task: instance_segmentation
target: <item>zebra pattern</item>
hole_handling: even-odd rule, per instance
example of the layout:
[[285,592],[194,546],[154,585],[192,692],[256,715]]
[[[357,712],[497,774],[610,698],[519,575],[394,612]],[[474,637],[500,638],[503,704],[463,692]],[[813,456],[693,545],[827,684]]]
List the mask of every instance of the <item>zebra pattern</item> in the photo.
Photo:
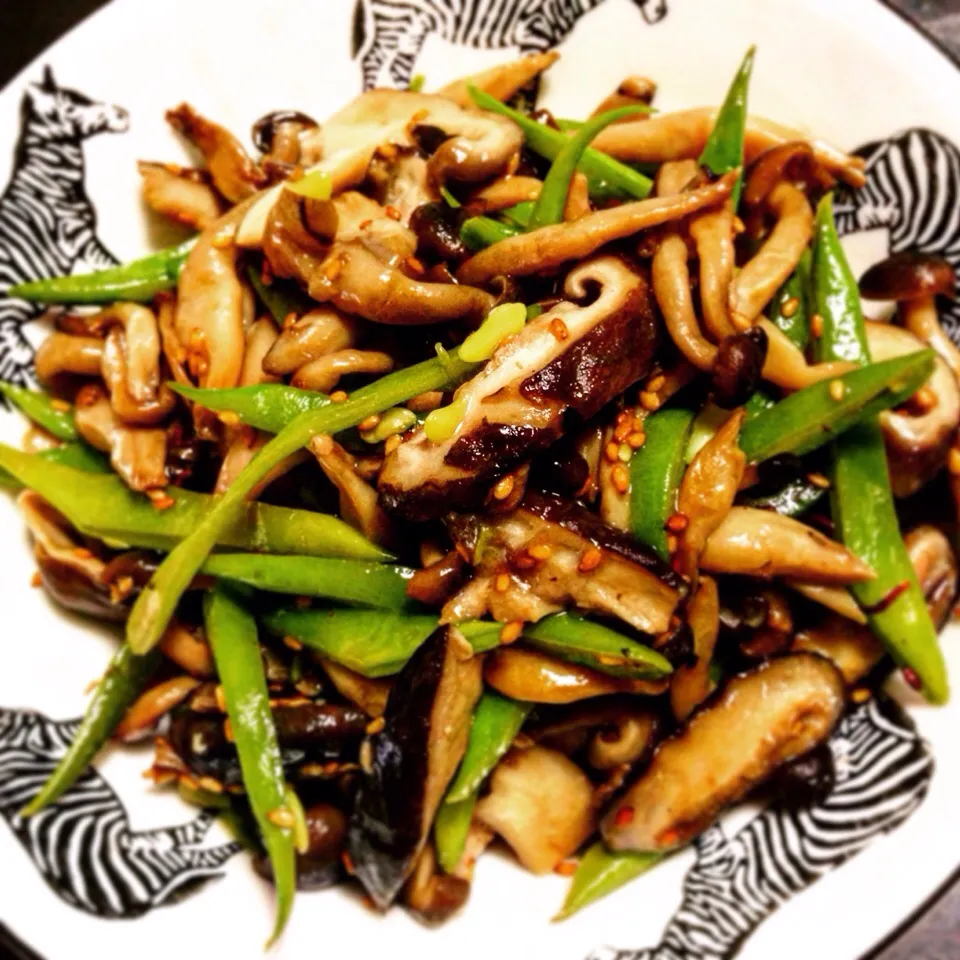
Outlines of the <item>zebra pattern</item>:
[[[958,271],[960,267],[960,151],[954,143],[935,131],[925,128],[910,128],[887,139],[867,143],[855,152],[866,161],[866,185],[859,190],[839,189],[834,203],[837,228],[841,235],[877,228],[888,229],[890,253],[918,251],[943,257]],[[954,342],[960,344],[960,301],[944,302],[940,304],[942,325]]]
[[18,812],[38,791],[71,744],[81,720],[55,722],[38,713],[0,708],[0,818],[5,819],[50,888],[68,904],[102,918],[135,918],[156,907],[172,903],[222,874],[222,865],[241,848],[235,841],[206,849],[200,846],[214,819],[207,811],[181,826],[142,831],[131,830],[126,809],[110,785],[91,766],[59,801],[26,820]]
[[[365,89],[380,86],[407,87],[414,73],[416,60],[428,35],[435,34],[450,43],[481,49],[518,49],[523,53],[544,51],[561,43],[570,33],[580,18],[600,5],[605,0],[358,0],[355,10],[353,56],[360,59]],[[658,23],[667,13],[666,0],[633,0],[648,24]]]
[[85,191],[82,140],[103,132],[125,132],[129,123],[124,108],[92,100],[76,91],[58,87],[48,66],[40,83],[28,84],[21,105],[21,130],[15,153],[12,175],[0,199],[0,380],[26,384],[32,376],[33,350],[22,327],[41,312],[38,306],[2,295],[11,286],[24,281],[98,269],[118,263],[96,236],[96,212]]
[[762,922],[782,904],[865,848],[874,838],[901,825],[924,800],[933,772],[933,759],[928,745],[919,736],[912,721],[892,699],[884,697],[869,701],[846,714],[830,742],[835,768],[835,786],[823,801],[799,810],[770,806],[730,839],[719,824],[710,828],[696,841],[697,860],[685,878],[681,905],[667,925],[659,946],[640,950],[601,949],[591,954],[588,960],[730,960]]

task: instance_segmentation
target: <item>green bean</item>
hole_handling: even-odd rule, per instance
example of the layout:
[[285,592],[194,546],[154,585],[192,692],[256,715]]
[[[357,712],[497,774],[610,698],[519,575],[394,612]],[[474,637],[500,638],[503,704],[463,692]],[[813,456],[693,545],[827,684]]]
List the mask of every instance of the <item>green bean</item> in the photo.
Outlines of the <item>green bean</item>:
[[785,516],[796,517],[807,511],[827,493],[826,487],[817,485],[802,476],[789,481],[778,490],[768,494],[756,496],[740,496],[737,504],[770,510]]
[[[706,167],[715,175],[720,176],[743,166],[744,158],[744,139],[747,117],[747,101],[749,84],[756,47],[750,46],[728,91],[726,98],[717,115],[716,121],[699,160],[700,165]],[[737,210],[742,184],[742,173],[732,193],[732,207]]]
[[177,246],[165,249],[131,262],[88,274],[72,275],[31,281],[9,288],[8,296],[41,303],[96,304],[124,301],[149,302],[159,292],[175,287],[182,267],[195,240],[191,238]]
[[412,614],[389,611],[334,609],[327,610],[281,607],[261,615],[261,622],[270,630],[278,634],[292,636],[308,648],[366,677],[377,678],[398,673],[423,642],[438,628],[438,618],[432,614]]
[[499,216],[508,223],[516,226],[524,230],[529,228],[535,205],[535,201],[523,201],[512,206],[499,211]]
[[203,573],[248,585],[264,591],[301,596],[319,597],[371,608],[401,610],[417,606],[406,597],[406,584],[415,571],[405,567],[345,559],[334,559],[300,556],[283,556],[249,553],[231,553],[211,556],[201,568]]
[[630,519],[632,532],[637,539],[654,549],[662,559],[669,560],[670,555],[667,543],[666,522],[675,511],[677,493],[683,473],[685,452],[695,417],[695,411],[687,405],[666,406],[647,417],[645,425],[646,440],[631,458]]
[[276,824],[272,818],[275,812],[286,808],[286,788],[279,746],[273,720],[255,620],[223,587],[217,586],[204,597],[204,625],[222,687],[239,761],[245,792],[258,826],[271,863],[277,902],[275,926],[267,946],[275,942],[283,930],[292,907],[296,880],[294,844],[291,831]]
[[444,802],[448,804],[462,801],[477,793],[500,759],[512,744],[532,708],[532,704],[519,702],[490,691],[485,691],[475,709],[466,751],[455,779],[448,789]]
[[[617,199],[627,196],[638,199],[645,199],[650,193],[653,185],[650,179],[632,168],[593,148],[587,148],[577,168],[588,178],[591,196],[596,200]],[[474,87],[468,87],[468,91],[475,104],[481,108],[498,113],[511,119],[525,135],[527,146],[536,153],[550,160],[554,160],[568,141],[568,135],[560,131],[554,130],[509,107],[494,97]]]
[[247,276],[257,295],[278,325],[282,326],[291,313],[299,317],[315,306],[314,302],[292,282],[277,280],[270,284],[264,283],[261,271],[251,264],[247,271]]
[[651,648],[638,643],[607,627],[573,613],[558,613],[526,626],[523,631],[524,640],[547,653],[615,676],[638,679],[661,677],[672,672],[671,662]]
[[216,793],[197,787],[190,786],[184,778],[180,778],[177,784],[177,793],[184,802],[203,809],[216,811],[216,817],[226,827],[228,831],[245,849],[255,852],[260,849],[260,842],[249,822],[249,816],[245,816],[238,808],[234,799],[227,793]]
[[773,407],[744,423],[738,444],[750,463],[756,463],[786,453],[802,456],[824,445],[861,421],[872,421],[882,411],[906,402],[927,380],[934,368],[934,353],[930,350],[920,350],[915,353],[872,364],[849,372],[830,381],[820,381],[799,390],[780,401]]
[[439,864],[446,873],[451,873],[455,870],[463,855],[477,800],[477,794],[471,794],[466,800],[456,803],[442,803],[438,810],[434,822],[434,840]]
[[[0,444],[0,466],[25,486],[36,491],[64,515],[80,532],[100,539],[112,546],[170,550],[185,539],[210,515],[219,501],[216,497],[175,488],[167,490],[173,505],[166,509],[156,509],[148,498],[129,489],[114,474],[94,474],[56,463]],[[256,503],[243,503],[217,531],[215,545],[266,552],[332,556],[362,560],[387,560],[391,556],[339,519],[323,514]]]
[[79,437],[75,427],[72,408],[63,409],[64,405],[43,392],[29,390],[11,383],[0,382],[0,393],[20,410],[26,417],[58,439],[65,441],[77,441]]
[[646,872],[664,859],[664,854],[652,853],[610,852],[602,841],[597,841],[586,852],[580,860],[565,901],[559,913],[554,917],[555,921],[565,920],[588,905],[618,889]]
[[189,536],[176,546],[138,597],[127,620],[127,637],[133,649],[140,652],[150,649],[162,636],[180,598],[217,542],[245,510],[248,496],[271,470],[319,434],[339,432],[356,425],[364,419],[429,390],[446,388],[472,373],[478,365],[464,363],[455,352],[396,372],[356,391],[346,401],[303,413],[261,449],[251,462],[243,469],[229,489],[206,514]]
[[242,423],[276,435],[301,414],[327,406],[331,402],[325,394],[278,383],[262,384],[231,388],[202,388],[170,382],[169,386],[176,392],[201,406],[219,413],[234,413]]
[[[950,697],[945,665],[934,626],[901,535],[890,483],[882,433],[878,421],[865,421],[838,438],[832,446],[833,476],[831,503],[836,535],[852,552],[872,566],[877,578],[853,585],[850,590],[867,615],[869,625],[898,663],[910,670],[908,677],[917,681],[929,701],[942,704]],[[818,207],[815,231],[814,262],[814,308],[823,319],[823,332],[816,342],[819,361],[847,360],[862,366],[871,361],[857,286],[836,233],[831,198],[828,194]]]
[[[109,462],[99,453],[83,443],[67,443],[38,452],[35,456],[44,461],[65,465],[89,473],[112,473]],[[0,486],[15,491],[23,490],[23,485],[10,473],[0,467]]]
[[128,708],[142,692],[158,665],[161,658],[157,650],[143,657],[134,655],[125,643],[116,651],[105,673],[98,683],[79,727],[68,749],[39,792],[19,814],[24,817],[32,816],[50,804],[56,802],[75,782],[118,725]]
[[583,157],[584,152],[595,137],[610,125],[624,118],[649,111],[645,106],[628,106],[605,112],[588,120],[569,138],[555,158],[544,180],[542,188],[531,213],[527,228],[532,230],[563,222],[566,204],[573,176]]
[[484,216],[476,216],[466,219],[461,226],[460,233],[461,240],[473,251],[478,251],[508,238],[516,236],[522,232],[521,228]]

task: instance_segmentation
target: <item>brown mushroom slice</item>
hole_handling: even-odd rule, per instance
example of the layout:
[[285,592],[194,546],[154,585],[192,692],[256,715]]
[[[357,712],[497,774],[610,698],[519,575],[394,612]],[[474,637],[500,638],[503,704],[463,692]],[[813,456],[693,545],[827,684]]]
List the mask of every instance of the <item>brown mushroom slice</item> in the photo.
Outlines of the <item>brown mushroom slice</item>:
[[75,336],[57,331],[53,331],[43,340],[36,351],[35,360],[35,372],[41,384],[50,384],[59,374],[76,374],[86,376],[99,376],[104,348],[103,340],[93,337]]
[[263,369],[271,375],[280,376],[292,373],[304,365],[328,354],[356,346],[358,327],[357,321],[328,306],[312,309],[284,328],[263,361]]
[[766,200],[767,207],[776,218],[776,223],[758,252],[744,265],[730,285],[729,296],[729,308],[733,322],[739,329],[746,329],[752,325],[783,284],[795,270],[801,256],[808,246],[813,232],[813,212],[804,193],[792,184],[784,182],[777,185]]
[[[652,117],[612,126],[603,131],[593,142],[594,148],[629,163],[649,163],[658,164],[673,160],[692,159],[699,157],[714,126],[718,110],[714,107],[701,107]],[[760,117],[749,116],[745,132],[745,160],[748,164],[768,150],[778,145],[800,140],[809,142],[815,157],[824,168],[851,186],[859,187],[864,184],[864,161],[818,140],[812,140],[797,131]]]
[[567,704],[590,698],[622,693],[657,695],[666,689],[667,681],[632,680],[608,675],[531,650],[519,647],[497,649],[488,656],[483,673],[486,684],[511,699],[542,704]]
[[595,827],[592,786],[585,773],[563,754],[540,746],[522,750],[511,750],[500,762],[491,776],[489,793],[478,802],[475,814],[478,820],[504,839],[525,868],[536,874],[549,873],[580,847]]
[[822,621],[797,633],[792,646],[793,651],[815,654],[830,661],[840,673],[848,687],[858,683],[884,658],[885,649],[869,628],[836,614],[828,614]]
[[712,578],[704,576],[700,578],[696,592],[687,603],[686,618],[693,635],[695,663],[678,666],[671,679],[670,697],[672,711],[678,721],[684,722],[693,711],[712,691],[714,685],[710,678],[710,667],[719,632],[719,596],[716,583]]
[[[594,110],[591,118],[615,109],[631,106],[649,106],[652,102],[657,90],[657,84],[651,79],[641,75],[632,75],[625,78],[612,93],[605,98]],[[619,123],[635,121],[637,117],[625,117],[615,122]]]
[[870,267],[859,280],[860,295],[867,300],[908,301],[940,295],[953,297],[956,286],[955,272],[950,262],[940,257],[917,251],[901,251]]
[[738,446],[739,432],[745,418],[745,410],[736,410],[695,455],[684,473],[677,495],[677,511],[685,520],[686,525],[678,540],[678,548],[674,558],[674,568],[689,579],[695,580],[699,559],[710,537],[730,512],[745,470],[746,457]]
[[765,510],[735,505],[708,539],[700,559],[700,567],[707,572],[745,575],[763,578],[778,576],[794,577],[815,583],[846,584],[872,579],[875,575],[871,567],[854,555],[842,545],[799,521]]
[[506,103],[517,93],[533,81],[559,59],[560,53],[552,50],[540,52],[531,53],[517,59],[500,64],[481,72],[456,80],[436,91],[437,95],[444,96],[452,100],[462,107],[471,107],[474,103],[468,92],[468,86],[473,86]]
[[477,215],[495,212],[515,205],[519,203],[536,200],[542,190],[543,182],[535,177],[520,175],[509,175],[495,181],[472,194],[465,208],[470,215]]
[[389,518],[379,504],[376,489],[365,481],[357,471],[353,457],[329,435],[321,435],[311,440],[309,447],[324,473],[339,491],[340,514],[343,519],[362,533],[369,541],[382,545],[392,540],[393,528]]
[[[897,497],[904,497],[915,493],[938,473],[945,463],[954,435],[960,422],[960,386],[946,362],[938,356],[935,361],[934,371],[922,390],[929,399],[929,407],[923,412],[888,410],[879,415],[888,456],[892,490]],[[868,322],[866,326],[871,356],[876,362],[922,350],[922,343],[909,331],[891,325]]]
[[572,222],[547,226],[498,242],[474,255],[457,270],[457,279],[462,283],[483,285],[499,275],[526,276],[558,267],[567,261],[584,259],[608,243],[722,204],[732,192],[738,173],[734,170],[708,185],[673,196],[649,198],[598,211]]
[[785,583],[795,591],[847,619],[858,624],[866,624],[867,618],[848,590],[840,587],[809,583],[795,579],[787,578]]
[[731,283],[734,277],[735,257],[733,224],[734,216],[732,209],[726,207],[703,214],[691,219],[690,234],[696,244],[700,265],[700,298],[705,325],[718,344],[723,338],[737,332],[729,316],[728,300],[731,295]]
[[137,168],[142,179],[141,188],[144,201],[150,209],[179,223],[201,230],[205,229],[222,215],[222,203],[216,191],[211,187],[202,171],[177,167],[173,165],[138,160]]
[[683,581],[665,564],[628,534],[609,528],[588,510],[555,495],[530,491],[514,512],[493,519],[453,515],[446,523],[459,547],[471,554],[478,576],[444,606],[442,617],[449,622],[490,613],[497,621],[535,621],[549,613],[572,606],[615,616],[644,633],[659,634],[667,630],[681,595]]
[[806,753],[825,741],[841,716],[845,701],[843,678],[830,662],[814,655],[799,653],[775,659],[731,680],[717,699],[697,712],[676,735],[661,744],[643,775],[624,794],[602,821],[601,834],[613,851],[666,852],[685,844],[709,826],[720,812],[774,772],[778,767]]
[[379,201],[387,208],[399,215],[399,222],[409,224],[412,213],[419,207],[437,200],[437,195],[429,181],[427,162],[420,154],[410,154],[399,157],[389,164],[389,171],[383,188],[378,194]]
[[378,484],[386,506],[416,520],[432,517],[450,509],[478,506],[491,483],[556,440],[561,433],[563,413],[570,407],[587,418],[647,372],[657,341],[657,325],[646,279],[617,257],[605,256],[583,263],[568,275],[564,289],[570,297],[585,298],[599,288],[596,298],[584,307],[565,301],[530,322],[518,334],[502,343],[479,373],[455,391],[454,402],[463,406],[464,415],[451,437],[439,442],[430,441],[421,427],[386,458]]
[[[152,379],[136,375],[130,361],[137,362],[136,349],[132,347],[130,336],[122,328],[116,327],[107,334],[101,364],[101,373],[110,393],[111,406],[119,419],[126,424],[148,426],[157,424],[167,418],[176,405],[176,397],[165,385],[153,387],[153,396],[148,391]],[[141,395],[146,394],[145,399],[138,399],[132,394],[135,388]],[[155,363],[154,368],[159,380],[159,363]],[[159,338],[157,338],[157,348],[159,361]]]
[[774,324],[766,318],[761,318],[757,324],[767,335],[767,350],[762,372],[763,378],[786,391],[795,391],[818,382],[840,376],[854,369],[854,365],[846,361],[833,361],[810,364],[801,350]]
[[622,712],[593,734],[589,744],[587,756],[589,764],[596,770],[611,771],[636,764],[649,755],[655,742],[660,724],[658,714],[649,710],[635,709]]
[[258,119],[252,127],[251,137],[255,147],[264,155],[262,163],[266,167],[291,167],[295,165],[308,166],[320,158],[314,156],[315,141],[319,142],[322,155],[322,132],[314,119],[298,111],[290,110],[278,110],[266,114]]
[[171,660],[193,676],[202,679],[208,679],[216,675],[211,649],[202,635],[198,637],[194,632],[174,617],[158,644],[159,649]]
[[324,670],[339,693],[348,700],[356,705],[372,718],[381,717],[385,711],[390,691],[393,684],[392,678],[367,678],[331,660],[318,658]]
[[379,351],[346,349],[337,351],[316,359],[299,368],[291,379],[291,384],[297,388],[328,393],[332,391],[343,376],[358,374],[382,374],[390,372],[394,365],[393,359],[389,354]]
[[361,776],[349,830],[348,849],[356,875],[376,905],[383,910],[391,904],[414,869],[416,861],[427,840],[434,815],[465,751],[472,711],[482,689],[481,662],[455,627],[441,627],[422,645],[396,678],[383,716],[384,726],[363,749]]
[[940,322],[936,299],[932,297],[923,297],[900,304],[899,314],[902,325],[919,340],[932,348],[947,365],[955,377],[960,381],[960,351],[943,328]]
[[126,743],[134,742],[152,734],[159,720],[170,712],[187,698],[199,685],[199,681],[189,676],[177,676],[156,684],[138,697],[127,709],[120,722],[113,731],[113,738]]
[[470,892],[469,880],[442,872],[438,866],[436,852],[432,843],[427,843],[419,855],[416,865],[403,891],[404,902],[420,919],[429,924],[441,923],[447,920],[465,904]]
[[957,558],[950,541],[942,531],[932,525],[924,524],[909,531],[904,538],[905,544],[921,588],[924,594],[931,617],[938,629],[942,629],[949,617],[957,595],[958,577]]
[[166,119],[177,131],[194,144],[203,156],[214,184],[219,192],[229,201],[235,204],[251,196],[266,182],[263,174],[247,154],[237,138],[224,128],[198,113],[188,103],[182,103],[177,107],[166,112]]

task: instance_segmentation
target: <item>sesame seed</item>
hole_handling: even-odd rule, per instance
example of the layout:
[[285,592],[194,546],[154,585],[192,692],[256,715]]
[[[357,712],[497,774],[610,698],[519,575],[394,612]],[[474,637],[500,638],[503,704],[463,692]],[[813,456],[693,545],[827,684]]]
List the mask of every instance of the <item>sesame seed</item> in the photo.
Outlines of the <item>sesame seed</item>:
[[384,452],[387,456],[392,453],[401,445],[402,441],[401,437],[398,435],[393,435],[388,437],[384,444]]
[[501,573],[497,575],[495,582],[495,590],[500,593],[504,593],[509,589],[511,580],[509,574],[505,573]]
[[639,449],[645,443],[646,437],[644,432],[640,431],[633,431],[627,438],[627,444],[634,450]]
[[576,872],[578,863],[575,859],[564,859],[555,867],[554,871],[557,875],[565,877],[573,876]]
[[582,555],[578,565],[579,572],[586,573],[593,571],[599,566],[602,560],[602,553],[597,547],[589,547]]
[[816,338],[821,337],[823,333],[824,321],[822,316],[815,313],[810,317],[810,331],[812,336]]
[[357,429],[362,432],[367,432],[376,428],[381,421],[381,416],[378,414],[372,414],[365,418],[357,425]]
[[371,741],[365,739],[360,746],[358,758],[361,769],[368,774],[373,772],[373,750]]
[[673,533],[680,533],[686,530],[689,521],[687,516],[681,512],[676,512],[667,519],[666,528]]
[[153,488],[145,492],[155,509],[162,511],[170,508],[175,505],[175,501],[162,488]]
[[836,402],[842,401],[845,395],[845,387],[842,381],[835,379],[830,382],[829,387],[829,396]]
[[528,552],[530,556],[539,561],[544,561],[550,558],[552,554],[552,549],[549,544],[542,543],[540,544],[536,544],[528,549]]
[[807,474],[806,478],[812,485],[822,489],[828,489],[830,486],[830,482],[828,478],[821,473],[814,472]]
[[661,404],[661,400],[656,394],[648,391],[642,391],[639,398],[641,406],[646,410],[651,412],[657,410]]
[[388,205],[384,208],[386,216],[395,221],[400,221],[402,218],[401,212],[393,205]]
[[929,412],[935,408],[937,404],[937,396],[931,388],[924,386],[917,390],[910,399],[910,406],[919,414],[924,414]]
[[664,386],[666,379],[663,374],[658,374],[649,381],[646,387],[647,392],[657,393]]
[[219,684],[215,687],[214,696],[217,707],[220,712],[225,713],[227,712],[227,708],[223,686]]
[[515,484],[514,477],[508,475],[497,482],[493,489],[493,495],[496,500],[504,500],[510,496],[513,491]]
[[267,818],[275,825],[284,829],[292,829],[296,823],[296,819],[292,810],[285,806],[280,806],[267,812]]
[[59,412],[67,412],[70,410],[70,406],[67,402],[57,398],[51,400],[51,407]]
[[556,317],[551,320],[549,327],[551,334],[560,342],[566,341],[569,337],[569,331],[563,319]]
[[855,703],[860,704],[865,702],[871,698],[871,691],[867,688],[861,687],[854,690],[851,694],[851,700]]
[[635,413],[632,419],[632,426],[634,431],[644,432],[645,427],[645,415],[641,413]]
[[613,434],[615,440],[619,443],[621,443],[627,440],[631,432],[631,424],[628,418],[621,421],[619,419]]
[[78,559],[91,559],[93,555],[92,551],[87,548],[78,546],[72,550],[72,555]]
[[299,651],[303,649],[303,643],[294,637],[286,634],[283,638],[283,644],[293,651]]
[[211,776],[203,776],[197,779],[197,786],[211,793],[218,794],[222,793],[224,789],[223,783]]
[[605,458],[612,463],[616,462],[619,458],[619,444],[612,441],[605,446]]
[[385,719],[381,716],[368,723],[365,729],[368,735],[374,735],[379,733],[385,728]]
[[678,546],[678,537],[670,532],[666,537],[667,549],[670,554],[674,554],[677,550]]
[[618,493],[625,494],[629,488],[629,476],[627,471],[623,464],[616,464],[611,471],[611,478],[614,486]]
[[240,422],[240,417],[236,412],[230,411],[223,411],[218,415],[221,422],[228,426],[237,426]]
[[792,297],[783,302],[780,311],[782,317],[789,319],[795,315],[799,306],[799,299],[796,297]]
[[621,443],[618,448],[618,460],[623,464],[629,463],[633,455],[633,448],[627,443]]
[[523,631],[524,621],[520,620],[514,620],[505,624],[500,631],[499,639],[501,644],[510,644],[514,642],[519,638]]
[[947,467],[950,474],[955,476],[960,475],[960,449],[953,447],[949,452],[947,458]]
[[342,390],[336,390],[329,395],[330,402],[339,403],[346,401],[348,397],[347,393]]
[[30,583],[32,588],[37,588],[41,587],[43,582],[42,577],[39,571],[34,571],[31,577]]
[[226,740],[231,743],[235,742],[231,719],[228,717],[223,720],[223,732]]
[[424,273],[426,268],[422,262],[415,256],[411,255],[406,258],[405,264],[411,272],[419,275]]
[[332,281],[336,280],[342,272],[342,263],[340,259],[336,258],[326,263],[322,271],[323,275],[327,280]]
[[292,311],[285,315],[282,325],[284,329],[288,329],[294,325],[298,321],[298,316],[296,312]]

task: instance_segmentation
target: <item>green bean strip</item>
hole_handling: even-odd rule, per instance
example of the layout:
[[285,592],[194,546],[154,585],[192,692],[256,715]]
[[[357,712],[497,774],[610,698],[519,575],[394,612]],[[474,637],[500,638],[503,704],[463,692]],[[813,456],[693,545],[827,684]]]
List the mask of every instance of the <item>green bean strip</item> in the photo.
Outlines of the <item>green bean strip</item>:
[[116,652],[97,686],[78,729],[67,751],[40,791],[19,814],[24,817],[32,816],[50,804],[56,802],[75,782],[118,725],[128,708],[142,692],[158,665],[161,658],[157,650],[145,656],[136,656],[125,643]]
[[187,399],[218,413],[233,413],[245,424],[267,432],[277,434],[304,412],[322,408],[331,402],[325,394],[277,383],[261,384],[232,388],[202,388],[170,382],[169,387]]
[[44,392],[29,390],[11,383],[0,382],[0,393],[13,404],[30,420],[58,439],[65,441],[75,441],[79,439],[74,423],[72,408],[62,409],[62,405]]
[[685,453],[696,414],[694,410],[686,406],[668,406],[648,416],[645,426],[646,440],[631,458],[630,521],[632,531],[637,539],[654,549],[662,559],[669,561],[670,555],[667,543],[666,522],[675,511],[677,493],[683,473]]
[[[170,550],[190,535],[216,507],[217,497],[174,488],[167,489],[173,505],[163,511],[154,507],[148,498],[131,490],[114,474],[98,475],[64,465],[0,444],[0,466],[24,485],[36,491],[68,518],[78,530],[114,546]],[[217,531],[215,545],[265,552],[321,555],[361,560],[386,560],[392,557],[338,518],[314,512],[256,503],[242,504]]]
[[534,205],[527,228],[532,230],[563,222],[566,204],[573,176],[588,146],[597,135],[613,123],[630,116],[648,112],[648,108],[641,106],[630,106],[608,111],[590,119],[569,138],[555,158],[544,180],[542,189]]
[[[616,199],[625,196],[641,199],[648,197],[653,185],[650,179],[632,168],[593,148],[587,148],[578,166],[590,182],[590,195],[597,200]],[[527,146],[536,153],[553,162],[569,139],[567,134],[548,127],[509,107],[489,94],[471,86],[468,91],[475,104],[480,107],[507,117],[517,124],[525,135]]]
[[477,793],[500,759],[512,744],[532,708],[532,704],[519,702],[490,691],[485,691],[475,709],[466,751],[457,774],[445,797],[444,804],[460,802]]
[[[108,474],[112,472],[110,465],[106,458],[85,444],[78,443],[67,443],[38,452],[35,456],[42,460],[71,467],[77,470],[90,473],[103,473]],[[0,486],[15,491],[23,490],[23,484],[7,471],[0,468]]]
[[316,304],[291,281],[276,281],[268,285],[263,281],[261,271],[251,264],[247,271],[247,276],[257,295],[277,324],[282,327],[289,315],[293,314],[299,317],[310,310]]
[[275,812],[285,807],[286,789],[279,746],[271,712],[269,693],[264,673],[255,620],[224,588],[217,586],[204,597],[204,624],[223,691],[247,798],[258,825],[271,863],[276,894],[276,922],[267,947],[275,942],[284,928],[292,907],[296,883],[295,856],[292,832],[276,825],[271,818]]
[[522,231],[519,227],[484,216],[476,216],[466,219],[460,228],[460,236],[463,242],[473,251],[478,251],[506,239],[519,235]]
[[162,250],[143,258],[93,273],[58,277],[27,282],[10,288],[7,295],[32,302],[74,304],[97,304],[121,301],[149,302],[159,292],[175,287],[182,267],[195,240],[191,238],[180,245]]
[[[916,679],[928,701],[942,704],[950,697],[945,665],[934,625],[902,539],[890,484],[881,426],[875,421],[865,422],[848,431],[832,445],[833,471],[831,498],[833,517],[838,538],[854,553],[872,566],[877,578],[851,586],[851,592],[868,617],[868,623],[898,663],[910,670],[909,679]],[[871,362],[858,289],[836,232],[830,194],[818,206],[815,233],[814,260],[814,307],[823,320],[823,334],[815,341],[819,360],[847,360],[862,366]]]
[[137,599],[127,621],[127,636],[133,650],[143,652],[153,647],[163,634],[181,596],[226,529],[232,526],[243,511],[248,497],[262,479],[283,460],[303,447],[317,434],[336,433],[353,426],[372,414],[382,412],[428,390],[447,388],[473,372],[479,365],[462,362],[457,353],[453,352],[394,373],[358,390],[346,401],[302,414],[262,448],[187,538],[175,547]]
[[[700,165],[706,167],[715,175],[720,176],[744,165],[744,139],[746,127],[748,91],[756,47],[751,46],[747,52],[719,111],[713,128],[699,160]],[[732,209],[737,210],[742,184],[742,172],[732,193]]]
[[738,444],[750,463],[756,463],[786,453],[802,456],[824,445],[858,423],[873,420],[882,411],[906,402],[927,380],[934,368],[934,353],[930,350],[920,350],[915,353],[862,367],[829,381],[818,382],[795,392],[744,424]]
[[458,865],[463,855],[478,796],[474,793],[465,800],[457,803],[444,802],[438,809],[434,822],[434,840],[439,864],[446,873],[452,873]]
[[299,556],[282,556],[247,553],[232,553],[211,556],[200,569],[205,574],[238,582],[266,591],[301,596],[319,597],[367,607],[390,610],[401,610],[418,606],[407,598],[405,588],[414,571],[406,567],[344,559],[333,559]]
[[505,220],[509,224],[517,226],[524,230],[528,229],[535,205],[535,201],[523,201],[512,206],[499,211],[499,216]]
[[664,854],[654,853],[610,852],[602,841],[597,841],[586,852],[580,860],[565,901],[559,913],[554,917],[555,921],[565,920],[593,902],[611,893],[645,873],[664,859]]

